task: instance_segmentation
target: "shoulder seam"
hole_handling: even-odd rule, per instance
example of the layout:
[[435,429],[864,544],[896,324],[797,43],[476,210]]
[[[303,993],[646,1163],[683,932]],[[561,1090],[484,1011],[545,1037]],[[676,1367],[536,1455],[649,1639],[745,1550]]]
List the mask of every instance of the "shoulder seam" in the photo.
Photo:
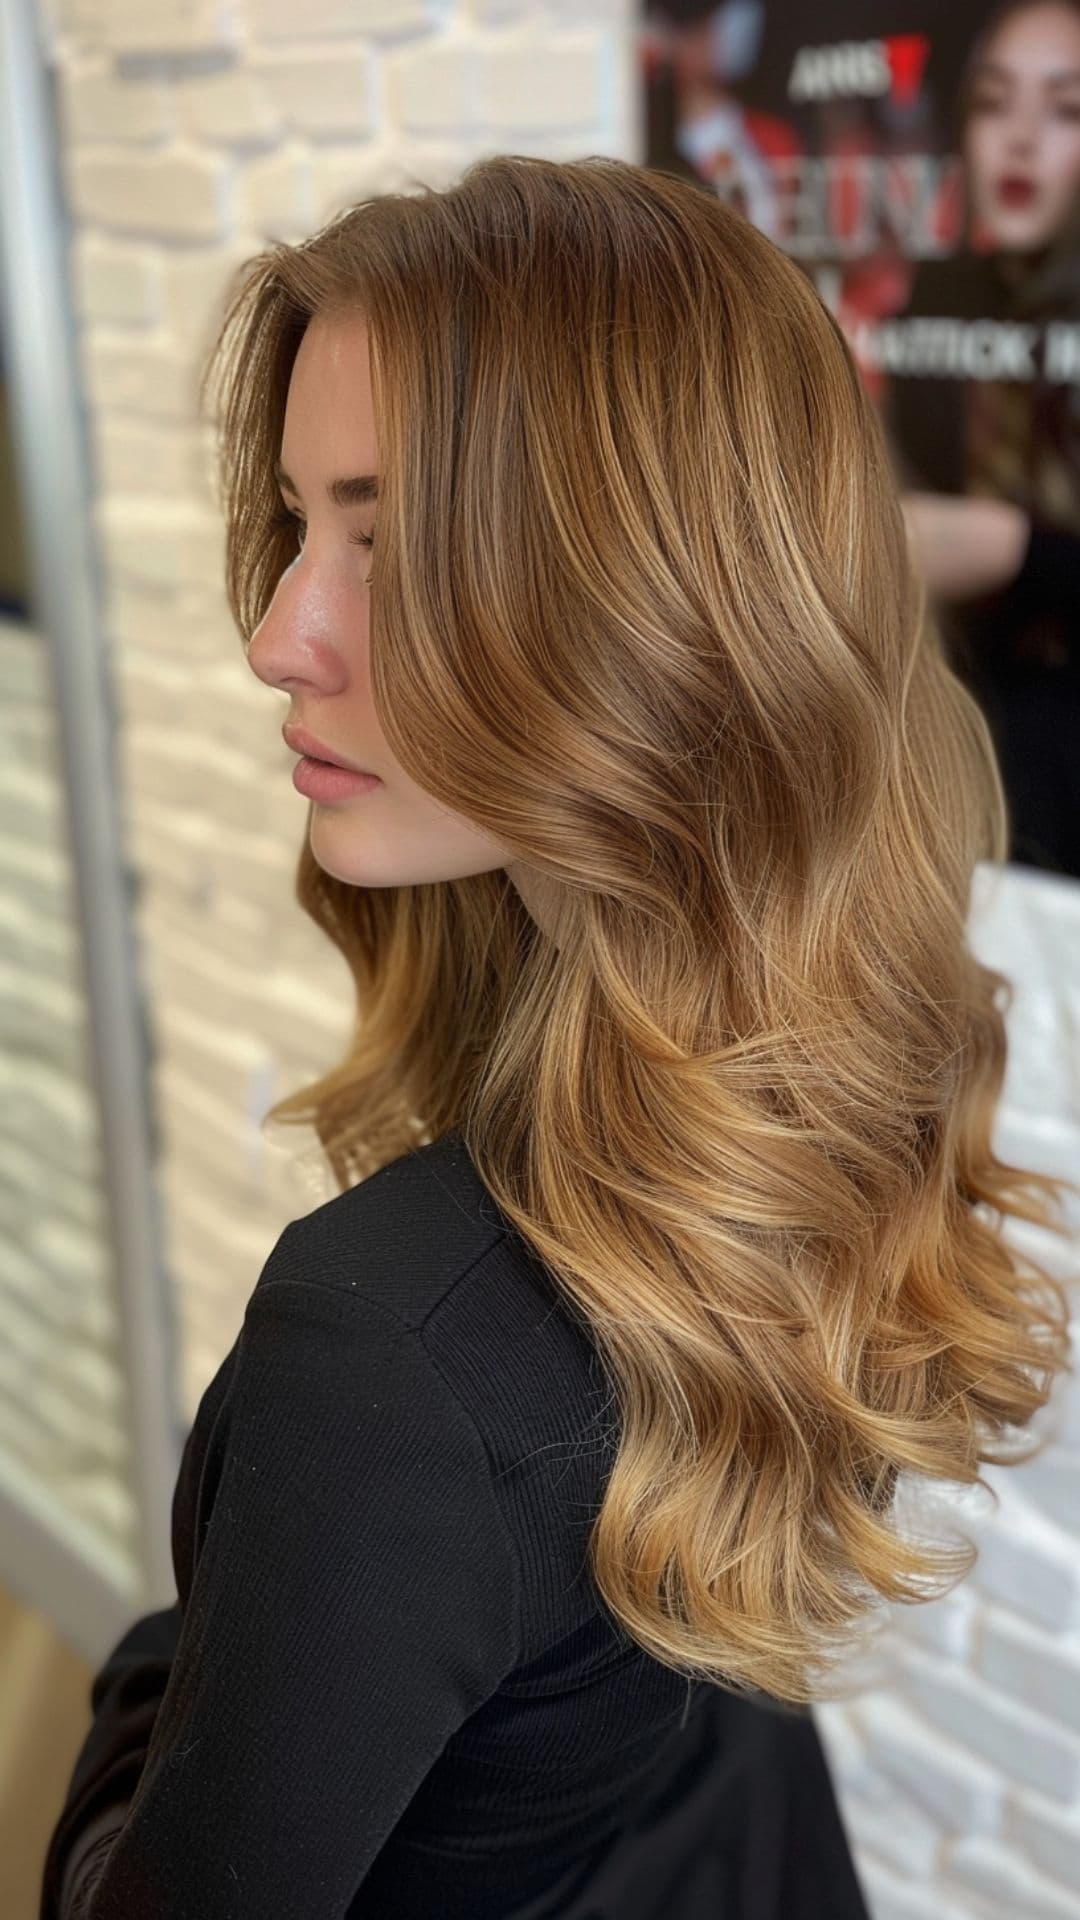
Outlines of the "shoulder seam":
[[448,1283],[437,1301],[433,1303],[420,1321],[412,1325],[394,1310],[361,1288],[345,1290],[316,1281],[284,1275],[279,1279],[264,1277],[274,1257],[282,1248],[286,1240],[302,1227],[307,1216],[288,1222],[280,1234],[265,1263],[259,1279],[249,1298],[248,1305],[282,1286],[300,1286],[320,1295],[361,1301],[370,1308],[396,1322],[403,1330],[422,1332],[433,1315],[442,1309],[460,1284],[507,1236],[505,1229],[492,1226],[487,1244],[476,1252]]
[[419,1325],[412,1326],[393,1310],[361,1289],[345,1291],[341,1288],[283,1275],[280,1279],[266,1281],[256,1286],[249,1298],[246,1311],[264,1305],[283,1292],[298,1291],[323,1301],[343,1303],[365,1310],[390,1322],[403,1333],[416,1333],[420,1331]]

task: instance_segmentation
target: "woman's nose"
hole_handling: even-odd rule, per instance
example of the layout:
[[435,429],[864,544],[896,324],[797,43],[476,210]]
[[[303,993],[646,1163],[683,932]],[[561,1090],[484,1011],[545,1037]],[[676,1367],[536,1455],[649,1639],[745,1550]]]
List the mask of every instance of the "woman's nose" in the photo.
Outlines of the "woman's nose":
[[1008,146],[1015,150],[1028,150],[1034,145],[1039,131],[1040,117],[1038,110],[1033,106],[1018,105],[1009,117],[1006,127],[1006,141]]
[[289,595],[282,596],[282,583],[280,582],[272,600],[251,636],[246,648],[247,663],[255,675],[267,686],[283,688],[298,677],[310,677],[310,660],[305,668],[306,651],[303,639],[303,622],[297,607],[287,604]]
[[255,675],[266,684],[276,686],[281,685],[283,666],[283,649],[278,636],[279,618],[276,608],[276,594],[247,641],[244,651],[247,663]]
[[314,686],[326,696],[341,691],[349,675],[344,648],[334,644],[333,633],[342,629],[342,610],[334,611],[317,582],[309,580],[306,591],[300,591],[300,581],[294,572],[300,556],[283,572],[269,606],[248,640],[245,652],[248,665],[256,676],[268,686],[285,689],[301,682]]

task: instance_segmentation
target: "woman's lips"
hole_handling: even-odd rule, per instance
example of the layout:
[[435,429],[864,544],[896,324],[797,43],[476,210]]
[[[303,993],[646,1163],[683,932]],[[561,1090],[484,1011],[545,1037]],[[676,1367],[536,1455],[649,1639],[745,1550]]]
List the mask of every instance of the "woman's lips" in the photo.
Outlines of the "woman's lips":
[[1027,205],[1035,198],[1036,190],[1034,182],[1022,176],[1004,176],[999,180],[997,188],[997,197],[1003,204],[1011,206]]

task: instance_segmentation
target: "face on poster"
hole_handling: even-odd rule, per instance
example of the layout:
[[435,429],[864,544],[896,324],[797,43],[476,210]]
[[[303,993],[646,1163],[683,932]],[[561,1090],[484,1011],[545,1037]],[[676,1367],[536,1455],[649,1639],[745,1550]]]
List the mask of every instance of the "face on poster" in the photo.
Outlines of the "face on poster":
[[[1080,186],[1080,0],[1028,0],[1002,5],[916,0],[826,0],[813,4],[765,0],[668,0],[643,10],[640,44],[649,163],[708,183],[801,263],[844,328],[871,393],[883,400],[891,379],[924,378],[1076,384],[1080,379],[1080,278],[1076,233]],[[960,261],[949,288],[935,268]]]

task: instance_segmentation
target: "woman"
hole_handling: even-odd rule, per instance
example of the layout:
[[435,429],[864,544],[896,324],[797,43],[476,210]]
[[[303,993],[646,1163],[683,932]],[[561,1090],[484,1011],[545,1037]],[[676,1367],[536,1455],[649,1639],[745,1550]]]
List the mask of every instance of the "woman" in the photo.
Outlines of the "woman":
[[218,401],[229,596],[253,673],[286,695],[296,786],[312,800],[296,894],[348,964],[358,1017],[345,1059],[271,1112],[314,1126],[342,1191],[285,1230],[256,1283],[240,1337],[200,1404],[173,1501],[176,1652],[128,1636],[96,1681],[96,1719],[49,1852],[43,1916],[84,1900],[92,1919],[369,1916],[392,1920],[867,1920],[811,1707],[844,1691],[842,1663],[885,1599],[923,1599],[976,1555],[904,1533],[893,1496],[903,1470],[970,1484],[1044,1402],[1068,1352],[1064,1290],[1001,1238],[1002,1215],[1047,1221],[1066,1183],[1004,1165],[990,1147],[1006,1052],[998,976],[964,944],[974,863],[1004,855],[1003,797],[985,722],[925,623],[882,436],[842,335],[801,271],[740,215],[692,184],[604,157],[565,163],[505,155],[475,163],[452,189],[385,196],[347,210],[307,241],[259,254],[234,286],[207,374]]
[[1075,0],[1011,0],[994,12],[971,49],[958,101],[958,138],[967,186],[968,226],[965,249],[953,258],[921,263],[907,314],[990,320],[1030,329],[1034,377],[969,381],[925,377],[896,379],[890,393],[889,426],[903,483],[907,518],[929,586],[944,603],[941,620],[953,659],[988,713],[1010,807],[1013,860],[1080,877],[1080,669],[1076,645],[1076,580],[1080,562],[1080,426],[1076,372],[1062,361],[1068,326],[1080,324],[1080,7]]

